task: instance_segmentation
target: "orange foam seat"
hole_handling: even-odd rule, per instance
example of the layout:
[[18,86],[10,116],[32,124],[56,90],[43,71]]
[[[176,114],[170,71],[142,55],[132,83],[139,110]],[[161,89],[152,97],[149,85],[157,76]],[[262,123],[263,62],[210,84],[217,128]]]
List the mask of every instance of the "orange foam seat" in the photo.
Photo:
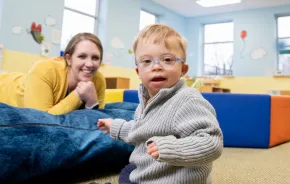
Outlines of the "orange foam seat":
[[271,120],[270,127],[270,147],[271,147],[290,141],[290,96],[271,96],[271,117],[270,122]]

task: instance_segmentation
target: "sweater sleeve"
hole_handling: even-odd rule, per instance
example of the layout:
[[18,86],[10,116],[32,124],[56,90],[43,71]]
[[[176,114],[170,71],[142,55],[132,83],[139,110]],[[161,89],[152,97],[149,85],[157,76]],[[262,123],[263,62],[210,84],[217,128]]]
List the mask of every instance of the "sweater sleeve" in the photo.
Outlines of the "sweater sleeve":
[[134,120],[128,121],[120,119],[114,119],[112,123],[110,131],[111,137],[117,140],[122,140],[126,142],[126,143],[130,143],[127,138],[128,138],[128,135],[131,130],[132,127],[134,123]]
[[157,137],[153,137],[146,142],[153,141],[157,144],[159,152],[159,156],[158,161],[162,162],[166,162],[171,165],[178,166],[199,166],[213,161],[218,158],[222,154],[223,144],[223,138],[222,133],[215,116],[215,112],[212,106],[205,100],[201,98],[192,98],[182,105],[175,115],[174,122],[172,128],[176,135],[180,135],[181,139],[172,135],[166,136]]
[[44,71],[40,72],[34,71],[27,75],[25,84],[24,101],[24,107],[28,108],[32,108],[50,113],[56,115],[68,113],[79,108],[82,103],[81,99],[72,91],[67,97],[62,100],[57,104],[54,104],[53,85],[53,81],[51,80],[56,80],[51,71]]

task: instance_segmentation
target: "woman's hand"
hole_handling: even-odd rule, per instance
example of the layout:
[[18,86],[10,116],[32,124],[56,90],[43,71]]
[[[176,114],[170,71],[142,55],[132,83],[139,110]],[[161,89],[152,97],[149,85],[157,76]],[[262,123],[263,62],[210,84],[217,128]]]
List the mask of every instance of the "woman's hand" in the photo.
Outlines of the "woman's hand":
[[84,101],[86,106],[88,107],[92,107],[94,105],[98,103],[96,91],[95,87],[92,81],[85,82],[81,82],[83,81],[79,82],[75,90],[75,91],[82,101]]

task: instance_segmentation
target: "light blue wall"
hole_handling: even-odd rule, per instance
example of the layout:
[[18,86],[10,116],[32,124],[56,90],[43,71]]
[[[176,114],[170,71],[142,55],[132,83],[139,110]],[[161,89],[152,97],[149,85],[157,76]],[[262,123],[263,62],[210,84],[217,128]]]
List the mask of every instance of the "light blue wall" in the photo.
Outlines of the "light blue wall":
[[[203,67],[203,24],[234,21],[235,25],[235,34],[233,64],[234,75],[239,76],[265,76],[275,72],[277,63],[276,44],[276,20],[275,15],[280,14],[286,14],[290,12],[290,6],[270,8],[265,9],[248,11],[191,18],[185,18],[149,0],[101,0],[101,4],[99,20],[98,34],[101,39],[104,46],[105,54],[112,55],[112,65],[130,68],[134,68],[134,55],[128,53],[128,49],[132,49],[133,41],[139,30],[139,26],[140,10],[142,9],[158,16],[159,22],[171,26],[188,39],[188,62],[190,66],[189,75],[200,75]],[[40,53],[40,46],[33,40],[31,35],[26,33],[26,29],[21,35],[13,35],[11,31],[13,25],[19,25],[29,30],[32,21],[43,24],[43,34],[49,42],[51,38],[51,27],[45,26],[44,20],[47,15],[51,15],[57,19],[57,25],[52,28],[61,30],[64,4],[64,0],[48,0],[40,2],[36,0],[16,1],[18,0],[0,0],[3,4],[2,14],[0,13],[1,26],[0,33],[0,43],[3,43],[6,49],[38,54]],[[268,54],[261,60],[251,60],[250,55],[252,50],[260,47],[264,48]],[[244,58],[240,58],[240,52],[242,48],[242,43],[240,37],[240,32],[245,29],[248,33],[246,40],[246,47],[244,51]],[[124,49],[116,49],[112,47],[111,40],[115,37],[119,38],[124,44]],[[52,56],[59,56],[59,45],[53,45]]]
[[[189,47],[188,58],[191,68],[190,75],[201,75],[203,68],[203,25],[205,24],[225,22],[230,21],[234,21],[234,45],[233,68],[234,76],[270,76],[276,71],[277,63],[276,40],[277,36],[276,23],[276,15],[285,14],[290,13],[290,6],[285,6],[283,7],[278,7],[255,10],[224,14],[215,15],[192,18],[188,18],[186,21],[186,36],[189,42]],[[255,60],[251,59],[250,54],[256,48],[262,48],[267,51],[267,55],[262,60]],[[240,58],[240,53],[243,47],[243,45],[240,36],[241,30],[247,30],[248,35],[245,41],[246,45],[245,49],[243,53],[244,57]]]
[[[133,54],[129,54],[127,50],[132,49],[133,43],[134,38],[138,32],[139,26],[140,1],[132,0],[101,0],[101,11],[99,15],[100,17],[99,32],[99,36],[104,46],[105,55],[112,55],[112,60],[111,64],[115,66],[120,66],[130,68],[134,67],[134,59]],[[111,42],[114,38],[118,38],[124,45],[124,49],[119,49],[113,48]]]
[[1,22],[2,18],[3,8],[3,4],[4,0],[0,0],[0,29],[1,31],[1,26],[2,20]]
[[[32,22],[36,22],[36,24],[42,24],[42,32],[45,37],[47,41],[51,41],[51,28],[61,30],[64,4],[64,0],[45,0],[47,1],[39,0],[27,0],[23,1],[15,0],[4,0],[0,33],[0,43],[4,44],[5,49],[30,53],[37,54],[41,53],[40,45],[34,41],[31,34],[28,34],[26,30],[30,28]],[[49,15],[53,17],[57,20],[57,25],[48,28],[45,24],[45,18]],[[16,35],[12,34],[12,27],[15,25],[22,26],[24,29],[21,35]],[[53,45],[51,54],[55,56],[59,56],[59,45]]]
[[[127,50],[132,49],[134,39],[139,30],[140,9],[143,9],[159,16],[159,22],[170,25],[182,34],[185,34],[185,19],[182,17],[155,3],[150,0],[100,0],[99,24],[98,29],[98,34],[104,46],[105,55],[112,55],[112,65],[131,68],[134,68],[134,58],[133,54],[129,54]],[[28,34],[26,30],[29,29],[32,22],[36,22],[38,24],[42,24],[42,31],[47,41],[51,41],[51,29],[57,29],[61,30],[64,5],[64,0],[27,0],[23,1],[15,0],[0,0],[0,6],[3,1],[5,3],[1,17],[1,7],[0,10],[0,24],[2,25],[2,29],[0,29],[0,43],[3,43],[6,49],[36,54],[40,54],[40,45],[34,41],[31,34]],[[53,27],[47,27],[44,23],[45,17],[49,15],[57,19],[57,25]],[[116,37],[120,39],[124,44],[124,49],[116,49],[112,47],[111,40]],[[25,29],[21,35],[14,35],[11,30],[14,25],[22,26]],[[58,56],[60,51],[60,45],[53,45],[51,56]]]
[[[105,54],[112,55],[112,65],[130,68],[134,68],[135,67],[133,54],[128,54],[128,49],[132,49],[134,39],[139,31],[140,11],[141,9],[156,15],[158,16],[159,23],[167,24],[171,26],[182,34],[186,33],[185,32],[185,19],[181,16],[180,16],[161,6],[149,0],[101,0],[101,11],[99,14],[100,17],[99,22],[99,30],[98,34],[104,46]],[[124,44],[124,49],[116,49],[111,46],[111,41],[115,37],[119,38]]]

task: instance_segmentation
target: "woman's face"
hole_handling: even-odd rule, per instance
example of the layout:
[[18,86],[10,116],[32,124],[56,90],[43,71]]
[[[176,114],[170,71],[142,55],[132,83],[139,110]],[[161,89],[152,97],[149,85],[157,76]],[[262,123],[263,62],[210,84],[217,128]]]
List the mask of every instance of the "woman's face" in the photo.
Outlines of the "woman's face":
[[70,68],[70,79],[73,83],[77,83],[81,81],[85,82],[90,81],[91,81],[93,77],[96,73],[101,63],[101,60],[100,51],[97,46],[92,42],[88,40],[83,40],[78,43],[75,47],[74,54],[73,52],[72,56],[66,55],[66,59],[67,63]]

